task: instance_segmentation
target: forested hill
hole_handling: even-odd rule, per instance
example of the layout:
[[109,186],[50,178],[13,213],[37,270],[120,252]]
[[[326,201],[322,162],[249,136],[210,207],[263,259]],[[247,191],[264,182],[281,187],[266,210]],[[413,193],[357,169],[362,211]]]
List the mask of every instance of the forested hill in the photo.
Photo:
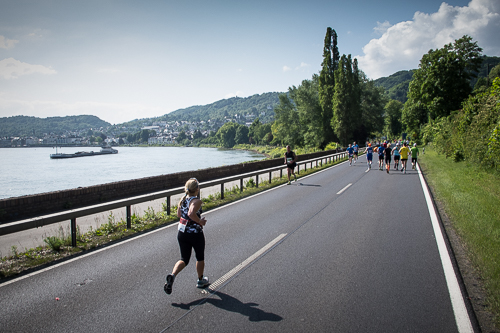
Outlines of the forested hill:
[[407,95],[409,84],[412,78],[414,70],[408,71],[400,71],[393,74],[388,77],[384,77],[374,80],[375,86],[381,86],[385,88],[389,98],[400,101],[404,103],[407,99]]
[[[375,86],[381,86],[385,88],[389,98],[400,101],[403,103],[407,101],[407,94],[410,82],[414,73],[415,69],[396,72],[388,77],[384,77],[374,80]],[[480,78],[484,78],[487,76],[488,70],[490,70],[500,63],[500,57],[496,57],[484,56],[482,63],[476,78],[473,78],[470,83],[473,88]]]
[[97,130],[109,127],[111,124],[102,120],[96,116],[88,115],[82,115],[78,116],[54,117],[40,118],[28,116],[17,116],[0,118],[0,137],[24,137],[39,136],[52,133],[58,135],[65,134],[67,131],[74,132],[91,129]]
[[280,92],[268,92],[270,93],[257,94],[246,98],[236,97],[220,100],[208,105],[200,106],[192,106],[184,109],[180,109],[156,118],[143,119],[131,121],[123,124],[123,126],[143,125],[145,122],[168,121],[187,121],[196,122],[212,120],[218,120],[222,121],[226,118],[234,118],[235,115],[242,117],[254,115],[263,123],[271,122],[274,117],[274,108],[279,102],[279,98]]

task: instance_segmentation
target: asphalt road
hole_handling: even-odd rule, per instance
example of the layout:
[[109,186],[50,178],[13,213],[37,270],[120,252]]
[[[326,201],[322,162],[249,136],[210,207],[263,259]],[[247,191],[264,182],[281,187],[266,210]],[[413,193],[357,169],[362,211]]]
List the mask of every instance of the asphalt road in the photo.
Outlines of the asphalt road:
[[476,330],[474,320],[470,320],[460,292],[453,289],[453,266],[450,271],[440,243],[439,227],[432,221],[417,171],[387,173],[374,169],[367,172],[365,155],[351,167],[344,163],[295,182],[204,214],[208,221],[205,228],[206,246],[206,272],[212,283],[209,290],[197,290],[194,259],[176,279],[171,296],[163,292],[164,279],[179,257],[176,224],[102,249],[21,278],[0,284],[0,332],[11,332],[311,332],[463,332]]

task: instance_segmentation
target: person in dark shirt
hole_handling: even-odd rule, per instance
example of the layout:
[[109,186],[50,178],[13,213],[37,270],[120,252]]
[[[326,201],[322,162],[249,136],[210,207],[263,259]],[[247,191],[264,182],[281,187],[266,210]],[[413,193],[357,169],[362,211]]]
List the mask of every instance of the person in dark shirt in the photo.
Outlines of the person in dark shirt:
[[196,270],[198,275],[197,288],[204,288],[209,285],[209,281],[207,277],[203,275],[205,266],[204,258],[205,244],[205,239],[203,229],[207,221],[204,217],[201,217],[202,209],[202,202],[199,198],[199,183],[197,179],[191,178],[185,183],[185,194],[178,204],[177,214],[180,219],[178,226],[178,235],[177,237],[180,249],[181,257],[174,266],[172,273],[167,275],[164,290],[167,294],[171,294],[173,285],[175,278],[189,263],[192,251],[194,248],[196,259]]
[[288,185],[290,185],[290,177],[292,173],[294,177],[295,182],[296,180],[296,176],[294,172],[294,168],[296,167],[296,162],[297,158],[296,154],[292,151],[289,145],[287,145],[286,148],[287,150],[284,155],[285,155],[285,163],[287,166],[288,181]]
[[392,150],[391,145],[390,143],[386,145],[385,150],[385,160],[386,172],[389,173],[391,162]]

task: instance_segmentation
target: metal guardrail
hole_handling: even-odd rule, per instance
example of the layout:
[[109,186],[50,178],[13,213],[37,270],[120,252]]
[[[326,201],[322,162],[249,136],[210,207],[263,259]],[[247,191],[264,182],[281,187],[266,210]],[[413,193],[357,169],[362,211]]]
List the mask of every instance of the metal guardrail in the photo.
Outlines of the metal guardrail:
[[[0,236],[10,234],[60,222],[70,220],[71,222],[71,228],[72,246],[76,247],[76,242],[77,228],[76,219],[82,217],[120,208],[126,207],[126,216],[127,228],[131,229],[131,206],[136,204],[159,199],[166,198],[167,208],[167,214],[170,214],[170,202],[171,196],[184,193],[184,187],[177,187],[170,189],[146,194],[99,204],[83,207],[27,219],[6,223],[0,225]],[[221,198],[224,198],[224,184],[239,180],[240,182],[240,193],[243,189],[243,180],[246,178],[256,177],[256,185],[258,188],[259,180],[259,176],[265,174],[269,174],[269,183],[272,179],[272,173],[276,171],[280,171],[280,178],[283,178],[283,171],[287,167],[284,165],[265,169],[200,183],[200,189],[220,185]],[[308,160],[297,162],[298,172],[300,174],[300,166],[303,166],[303,171],[307,170],[307,164],[313,169],[313,162],[322,166],[324,159],[326,163],[338,161],[346,156],[346,151],[334,154],[315,158]]]

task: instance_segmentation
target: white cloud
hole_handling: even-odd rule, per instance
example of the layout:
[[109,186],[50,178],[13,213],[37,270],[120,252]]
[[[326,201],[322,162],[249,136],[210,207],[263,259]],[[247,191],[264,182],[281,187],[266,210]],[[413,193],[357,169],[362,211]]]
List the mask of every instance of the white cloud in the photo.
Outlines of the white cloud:
[[372,79],[390,75],[400,70],[407,70],[417,68],[420,60],[430,49],[437,49],[460,38],[464,35],[470,35],[483,49],[483,54],[490,56],[500,56],[500,46],[498,42],[500,34],[500,0],[472,0],[467,7],[453,7],[443,2],[436,13],[428,14],[419,12],[415,13],[412,21],[401,22],[391,26],[386,22],[377,25],[375,31],[384,33],[380,38],[371,40],[363,49],[364,56],[356,56],[360,68]]
[[310,67],[310,65],[306,63],[302,62],[301,62],[300,66],[296,67],[295,70],[299,70],[305,68]]
[[1,35],[0,36],[0,48],[5,49],[10,49],[14,47],[16,43],[20,42],[17,40],[8,39]]
[[384,23],[377,22],[377,27],[374,28],[374,30],[377,34],[382,35],[386,32],[391,25],[388,21],[382,22]]
[[28,75],[36,73],[45,74],[54,74],[57,72],[51,68],[40,65],[34,65],[22,62],[13,58],[8,58],[0,61],[0,77],[7,79],[17,78],[22,75]]
[[227,99],[239,96],[241,97],[245,95],[244,94],[242,91],[238,91],[234,93],[229,93],[224,96],[224,99]]
[[291,70],[291,68],[287,66],[283,66],[283,72],[287,72]]

